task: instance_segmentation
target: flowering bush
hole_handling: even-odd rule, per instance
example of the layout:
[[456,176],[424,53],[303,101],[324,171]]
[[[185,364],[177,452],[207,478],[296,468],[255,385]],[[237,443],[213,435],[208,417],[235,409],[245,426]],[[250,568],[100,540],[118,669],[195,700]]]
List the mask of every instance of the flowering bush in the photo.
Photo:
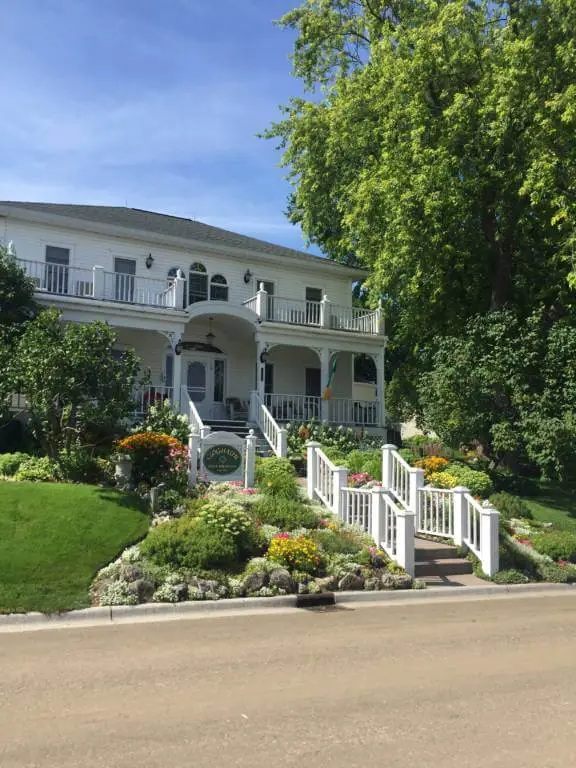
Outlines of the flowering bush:
[[313,540],[304,535],[293,537],[286,533],[275,535],[271,542],[266,557],[271,560],[287,567],[308,573],[315,573],[321,565],[322,560],[319,547]]
[[459,485],[458,478],[448,472],[443,471],[441,472],[431,472],[427,478],[428,484],[436,488],[451,489]]
[[165,400],[149,407],[147,411],[143,422],[132,430],[133,435],[144,432],[151,432],[165,434],[175,438],[185,445],[187,443],[190,430],[188,419],[186,415],[175,412],[170,404],[169,400]]
[[256,476],[256,483],[261,492],[267,495],[294,499],[298,497],[298,486],[295,474],[295,470],[291,462],[287,458],[270,457],[262,460],[257,467]]
[[353,429],[341,426],[337,427],[332,427],[315,420],[304,423],[293,422],[286,425],[289,456],[303,456],[306,450],[306,443],[310,440],[319,441],[323,447],[336,449],[343,454],[347,454],[360,446],[360,436],[355,433]]
[[444,471],[449,463],[447,459],[437,456],[432,456],[415,461],[414,466],[424,469],[425,479],[428,480],[432,474]]
[[366,472],[359,473],[354,473],[349,475],[348,480],[348,486],[351,487],[358,488],[364,486],[368,483],[374,481],[374,478]]
[[149,431],[134,434],[119,441],[114,445],[119,453],[128,455],[132,460],[132,475],[135,483],[144,483],[151,486],[164,482],[171,486],[179,488],[186,485],[187,479],[187,472],[188,450],[180,441],[175,438],[165,434]]

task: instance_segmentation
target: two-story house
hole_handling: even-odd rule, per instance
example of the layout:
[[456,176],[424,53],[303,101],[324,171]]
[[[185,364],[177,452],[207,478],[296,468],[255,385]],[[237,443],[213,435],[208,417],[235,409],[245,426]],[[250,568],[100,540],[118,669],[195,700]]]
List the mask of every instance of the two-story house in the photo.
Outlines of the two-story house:
[[[384,336],[380,310],[359,309],[352,306],[352,285],[366,273],[318,257],[187,219],[129,208],[41,203],[0,202],[0,242],[9,247],[35,283],[40,304],[58,306],[67,322],[106,321],[118,331],[118,348],[133,347],[149,373],[149,384],[136,394],[140,412],[153,400],[168,398],[201,426],[213,420],[249,419],[259,425],[276,451],[278,437],[274,431],[281,422],[314,418],[380,432],[384,426]],[[370,399],[355,399],[354,356],[362,353],[373,358],[377,373],[375,393]]]

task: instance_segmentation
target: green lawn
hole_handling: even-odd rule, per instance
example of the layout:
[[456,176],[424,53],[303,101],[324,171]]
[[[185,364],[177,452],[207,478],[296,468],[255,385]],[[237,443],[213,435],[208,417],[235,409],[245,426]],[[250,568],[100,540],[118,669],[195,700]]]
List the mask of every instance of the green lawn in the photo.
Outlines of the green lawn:
[[572,530],[576,532],[576,484],[552,485],[540,483],[532,496],[522,496],[536,519],[545,522],[551,522],[559,528]]
[[114,490],[85,485],[0,482],[0,613],[30,611],[52,612],[89,606],[89,587],[95,572],[112,560],[128,545],[140,539],[147,531],[149,519],[139,500]]

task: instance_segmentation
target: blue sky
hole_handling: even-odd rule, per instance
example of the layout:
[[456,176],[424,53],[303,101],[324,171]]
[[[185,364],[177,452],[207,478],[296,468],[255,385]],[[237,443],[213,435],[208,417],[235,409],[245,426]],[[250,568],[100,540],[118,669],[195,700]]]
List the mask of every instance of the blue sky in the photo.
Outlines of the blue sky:
[[293,247],[303,248],[302,234],[283,215],[289,187],[272,142],[257,139],[256,134],[279,116],[278,105],[300,92],[299,83],[289,75],[292,35],[271,23],[297,4],[297,0],[12,0],[2,0],[2,72],[0,94],[3,113],[0,123],[0,199],[123,205],[182,215]]

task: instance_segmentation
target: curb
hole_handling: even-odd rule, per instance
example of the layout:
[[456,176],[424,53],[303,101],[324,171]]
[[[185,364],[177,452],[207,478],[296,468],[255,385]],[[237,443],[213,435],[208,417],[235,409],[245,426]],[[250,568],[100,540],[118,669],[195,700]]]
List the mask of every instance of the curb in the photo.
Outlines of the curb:
[[[173,604],[161,603],[150,603],[133,606],[112,606],[88,608],[57,614],[43,614],[38,612],[0,615],[0,633],[5,632],[57,628],[70,628],[70,625],[107,626],[145,621],[172,620],[188,616],[219,613],[232,615],[249,611],[264,611],[271,609],[296,609],[298,595],[289,595],[264,598],[238,598],[213,601],[191,601]],[[576,585],[540,583],[516,585],[494,585],[478,587],[433,587],[423,590],[357,591],[334,593],[335,605],[346,606],[365,603],[383,603],[464,600],[477,597],[501,597],[540,594],[576,594]]]

